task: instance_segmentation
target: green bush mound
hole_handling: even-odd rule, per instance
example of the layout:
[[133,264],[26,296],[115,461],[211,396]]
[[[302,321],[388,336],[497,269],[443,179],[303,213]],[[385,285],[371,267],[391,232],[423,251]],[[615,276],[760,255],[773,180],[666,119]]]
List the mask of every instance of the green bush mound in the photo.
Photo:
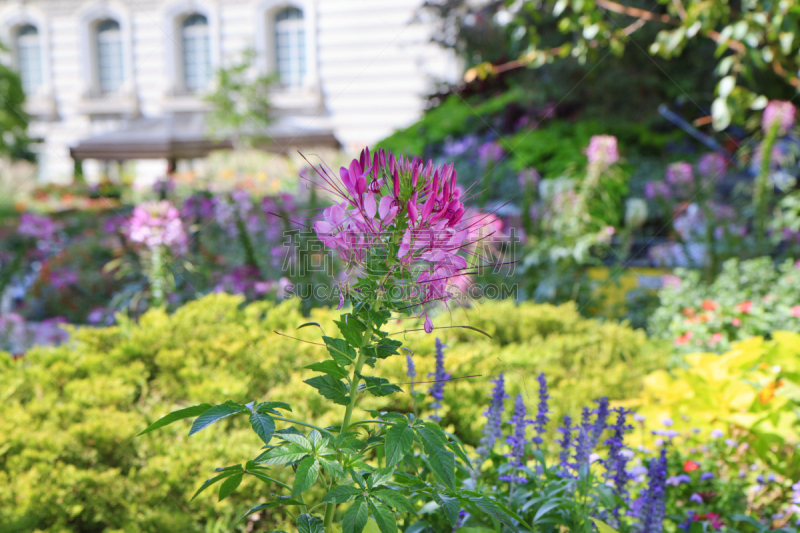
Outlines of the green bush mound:
[[[260,530],[278,524],[264,513],[258,522],[236,523],[239,513],[272,489],[250,480],[221,504],[210,491],[190,502],[199,480],[209,476],[216,466],[241,463],[250,458],[260,442],[242,420],[224,421],[187,439],[188,423],[177,423],[139,438],[135,435],[169,411],[200,403],[276,398],[291,403],[299,419],[314,418],[324,425],[337,424],[331,404],[302,382],[313,374],[301,367],[321,357],[318,327],[295,328],[305,322],[296,303],[255,303],[245,306],[242,298],[218,293],[188,304],[171,315],[151,310],[136,324],[125,321],[111,328],[75,330],[70,345],[32,350],[21,360],[0,353],[0,531],[81,531],[182,532]],[[663,346],[649,342],[643,333],[621,325],[583,319],[573,307],[495,302],[439,317],[437,326],[468,324],[492,335],[491,340],[471,330],[454,328],[402,334],[413,353],[420,381],[433,369],[435,336],[446,342],[446,367],[453,376],[482,375],[449,383],[445,390],[444,423],[469,442],[476,443],[483,423],[482,414],[492,378],[504,371],[512,395],[522,390],[532,408],[536,402],[536,376],[543,370],[551,382],[555,416],[605,394],[616,400],[638,395],[644,374],[661,367],[669,355]],[[404,356],[383,361],[376,373],[406,383]],[[373,398],[370,408],[412,409],[410,394],[388,398]],[[311,318],[326,331],[334,331],[335,311],[315,310]],[[420,327],[415,320],[394,324],[398,331]],[[275,330],[299,338],[306,343],[276,334]]]

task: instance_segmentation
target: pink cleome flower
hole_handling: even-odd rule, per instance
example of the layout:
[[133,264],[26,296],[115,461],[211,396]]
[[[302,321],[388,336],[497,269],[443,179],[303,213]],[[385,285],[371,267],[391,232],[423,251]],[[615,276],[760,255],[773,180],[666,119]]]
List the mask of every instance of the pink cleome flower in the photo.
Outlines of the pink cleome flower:
[[341,257],[353,265],[360,265],[369,254],[379,250],[387,250],[385,263],[394,279],[413,280],[419,289],[418,304],[436,300],[447,301],[453,295],[447,288],[454,278],[464,275],[469,266],[466,258],[458,254],[475,242],[470,240],[487,223],[487,214],[468,214],[463,202],[462,191],[456,184],[456,173],[453,165],[434,166],[433,161],[424,162],[421,158],[407,158],[379,150],[371,156],[368,148],[346,168],[341,167],[338,180],[320,168],[317,173],[322,180],[321,188],[342,200],[323,211],[323,219],[313,223],[314,230],[325,246],[338,252]]
[[180,217],[179,211],[169,201],[146,202],[135,207],[128,225],[129,237],[133,242],[143,244],[151,249],[161,246],[167,246],[175,253],[184,253],[188,241]]
[[777,122],[779,134],[785,134],[794,125],[796,109],[794,105],[789,101],[773,100],[767,104],[762,116],[762,128],[765,132],[772,128]]
[[619,155],[617,137],[610,135],[595,135],[590,139],[590,143],[586,151],[587,158],[590,165],[594,165],[605,168],[615,163],[619,160]]

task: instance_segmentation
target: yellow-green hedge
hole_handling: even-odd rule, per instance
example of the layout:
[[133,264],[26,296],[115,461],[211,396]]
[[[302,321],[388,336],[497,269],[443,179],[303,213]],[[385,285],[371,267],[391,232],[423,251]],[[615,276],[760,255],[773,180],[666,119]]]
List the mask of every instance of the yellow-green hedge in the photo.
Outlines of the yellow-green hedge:
[[[269,488],[248,479],[227,501],[217,504],[211,490],[190,503],[192,492],[215,467],[243,462],[255,455],[260,441],[240,420],[225,421],[187,439],[188,423],[178,423],[140,438],[134,436],[149,424],[177,407],[205,402],[220,403],[229,399],[241,402],[267,398],[291,402],[296,418],[314,417],[318,424],[339,424],[340,410],[301,382],[313,374],[299,368],[324,356],[322,347],[276,335],[275,330],[316,343],[318,328],[295,329],[304,320],[295,304],[254,303],[244,307],[241,298],[214,294],[186,305],[172,315],[152,310],[137,324],[75,331],[70,346],[34,349],[19,361],[0,353],[0,531],[112,531],[179,532],[244,530],[244,524],[232,525],[243,508],[269,492]],[[573,307],[499,302],[440,317],[436,325],[468,324],[491,333],[492,340],[463,329],[440,329],[429,335],[416,332],[405,335],[406,346],[413,350],[420,381],[432,369],[435,336],[439,335],[447,345],[447,368],[455,377],[481,373],[482,377],[449,383],[445,393],[444,423],[472,443],[478,438],[490,379],[505,371],[512,394],[523,390],[533,408],[536,402],[536,375],[545,370],[550,380],[556,414],[575,410],[604,393],[617,400],[638,395],[643,375],[662,366],[668,355],[663,346],[650,343],[642,332],[619,325],[582,319]],[[404,356],[379,362],[375,374],[406,382]],[[366,406],[406,410],[411,405],[408,394],[369,399]],[[335,312],[318,309],[311,318],[332,334]],[[255,530],[277,525],[264,514]],[[392,324],[397,330],[411,325]]]

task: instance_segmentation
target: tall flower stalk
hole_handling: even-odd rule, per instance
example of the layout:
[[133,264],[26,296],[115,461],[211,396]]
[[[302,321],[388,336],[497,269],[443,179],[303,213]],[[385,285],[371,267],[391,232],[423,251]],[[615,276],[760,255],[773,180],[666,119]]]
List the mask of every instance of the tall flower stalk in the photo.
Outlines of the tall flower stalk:
[[[295,531],[361,533],[371,518],[382,533],[396,533],[398,522],[417,513],[411,500],[440,501],[445,494],[450,502],[446,515],[451,529],[461,524],[460,517],[489,512],[492,517],[513,528],[512,518],[487,496],[465,492],[456,485],[456,459],[466,459],[465,451],[436,424],[410,414],[370,411],[372,418],[357,419],[359,401],[368,394],[380,399],[402,390],[399,385],[372,373],[380,361],[399,354],[402,342],[383,329],[391,320],[430,315],[436,302],[449,300],[451,278],[463,276],[471,265],[463,250],[472,244],[468,237],[481,227],[483,217],[467,216],[453,165],[436,166],[431,162],[395,156],[380,150],[373,154],[367,149],[335,178],[325,168],[316,168],[321,191],[337,200],[313,226],[319,240],[349,263],[356,281],[347,290],[352,308],[334,322],[337,333],[321,337],[329,357],[303,369],[317,374],[304,380],[329,402],[343,407],[341,425],[325,428],[308,421],[288,418],[289,405],[273,398],[240,403],[230,401],[214,406],[204,404],[179,410],[152,424],[144,433],[182,419],[196,417],[190,435],[225,417],[247,415],[263,449],[253,461],[219,469],[216,475],[200,487],[199,493],[221,480],[220,499],[228,496],[247,474],[269,485],[265,492],[286,491],[280,498],[251,508],[244,516],[269,508],[297,507]],[[444,368],[443,343],[436,339],[436,365],[430,390],[438,418],[445,382],[450,378]],[[270,468],[287,468],[294,480],[287,484],[274,478]],[[409,377],[413,380],[417,373],[409,357]],[[402,484],[394,482],[396,471],[403,470]],[[375,458],[375,448],[382,448],[379,463]],[[425,332],[434,328],[426,318]],[[337,508],[348,505],[342,514]],[[276,432],[278,424],[287,426]]]

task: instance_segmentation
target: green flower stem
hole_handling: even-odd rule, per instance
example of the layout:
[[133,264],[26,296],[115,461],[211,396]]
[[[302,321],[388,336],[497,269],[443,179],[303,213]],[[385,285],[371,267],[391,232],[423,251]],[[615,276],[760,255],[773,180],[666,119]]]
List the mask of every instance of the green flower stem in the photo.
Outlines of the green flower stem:
[[[372,340],[373,330],[372,324],[368,321],[366,330],[362,339],[362,344],[359,351],[350,382],[350,402],[346,409],[340,432],[340,436],[349,430],[352,414],[357,402],[358,394],[358,386],[362,369],[367,357],[366,352],[366,348]],[[336,503],[328,503],[325,508],[324,527],[327,530],[331,527],[336,506]],[[376,310],[379,310],[379,304],[376,304]]]
[[153,307],[159,307],[163,305],[164,301],[165,284],[164,275],[164,264],[162,253],[162,246],[154,246],[151,251],[151,290]]

